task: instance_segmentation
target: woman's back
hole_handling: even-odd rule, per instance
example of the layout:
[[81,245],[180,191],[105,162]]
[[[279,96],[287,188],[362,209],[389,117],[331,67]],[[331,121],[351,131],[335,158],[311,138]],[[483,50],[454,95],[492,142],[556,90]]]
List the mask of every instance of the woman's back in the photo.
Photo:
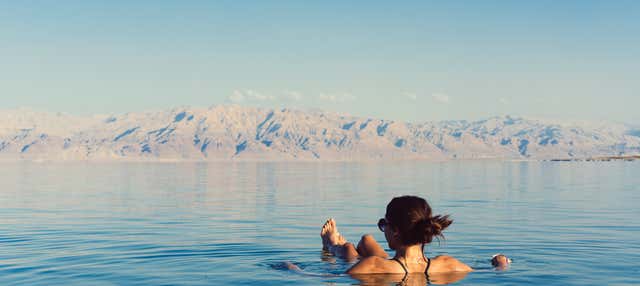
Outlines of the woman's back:
[[420,273],[433,274],[451,272],[469,272],[474,270],[472,268],[451,256],[441,255],[432,259],[428,259],[422,263],[416,261],[415,263],[406,263],[406,262],[396,258],[392,259],[387,259],[375,256],[366,257],[362,259],[355,265],[346,272],[349,274],[368,274],[393,273],[397,274],[414,273]]

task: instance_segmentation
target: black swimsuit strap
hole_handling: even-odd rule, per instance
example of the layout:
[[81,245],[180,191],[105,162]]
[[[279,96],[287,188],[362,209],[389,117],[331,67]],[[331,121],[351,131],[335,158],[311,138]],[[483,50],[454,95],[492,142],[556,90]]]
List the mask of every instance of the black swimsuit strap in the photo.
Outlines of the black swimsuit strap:
[[405,272],[405,276],[404,274],[402,281],[397,285],[404,285],[408,276],[408,271],[405,265],[398,259],[394,257],[395,258],[391,259],[399,263]]
[[428,271],[430,266],[430,258],[426,257],[427,262],[427,266],[424,273],[428,275]]
[[422,244],[422,251],[423,257],[427,262],[427,266],[424,272],[427,276],[428,279],[428,270],[430,266],[430,258],[429,258],[424,255],[424,248],[425,244]]
[[405,265],[398,259],[394,257],[395,258],[391,259],[399,263],[404,270],[405,271],[405,275],[408,274],[408,271]]

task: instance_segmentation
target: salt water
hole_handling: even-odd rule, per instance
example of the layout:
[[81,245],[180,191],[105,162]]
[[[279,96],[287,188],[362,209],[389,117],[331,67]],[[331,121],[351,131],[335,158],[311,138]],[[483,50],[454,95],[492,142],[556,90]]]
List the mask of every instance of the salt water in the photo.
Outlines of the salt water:
[[[445,163],[411,162],[355,163],[0,163],[0,285],[312,285],[394,284],[384,277],[358,279],[342,274],[351,264],[322,253],[319,234],[322,223],[329,217],[334,217],[346,239],[356,242],[362,234],[371,233],[386,247],[383,234],[377,230],[376,223],[384,214],[386,204],[393,196],[412,194],[427,198],[436,213],[453,215],[454,223],[445,233],[446,239],[427,246],[427,256],[449,254],[477,269],[455,283],[467,285],[640,285],[640,162],[527,162],[455,161]],[[500,252],[509,255],[514,261],[509,271],[496,271],[488,264],[491,255]],[[304,270],[304,274],[287,270],[283,262],[292,262]],[[417,277],[410,284],[426,284],[426,279]]]

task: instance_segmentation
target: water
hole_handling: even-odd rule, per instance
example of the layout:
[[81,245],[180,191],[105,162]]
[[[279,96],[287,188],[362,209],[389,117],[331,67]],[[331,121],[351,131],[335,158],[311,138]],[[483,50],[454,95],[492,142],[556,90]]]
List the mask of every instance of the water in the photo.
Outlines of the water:
[[[396,163],[237,163],[230,164],[108,163],[24,163],[0,163],[0,285],[211,285],[234,284],[277,285],[336,285],[375,284],[369,279],[360,280],[341,274],[350,264],[324,255],[320,249],[319,228],[327,217],[336,217],[341,232],[354,243],[363,233],[371,233],[385,246],[383,234],[376,229],[376,221],[384,215],[385,206],[394,195],[411,194],[427,197],[436,213],[451,213],[455,222],[445,233],[447,240],[428,246],[426,255],[449,254],[478,269],[461,280],[457,284],[488,285],[540,284],[545,285],[631,285],[640,283],[640,162],[512,162],[466,161],[445,163],[410,162]],[[509,271],[494,271],[487,260],[496,252],[507,253],[515,261]],[[284,270],[283,261],[289,261],[303,268],[307,275]],[[417,277],[410,284],[426,284],[424,278]]]

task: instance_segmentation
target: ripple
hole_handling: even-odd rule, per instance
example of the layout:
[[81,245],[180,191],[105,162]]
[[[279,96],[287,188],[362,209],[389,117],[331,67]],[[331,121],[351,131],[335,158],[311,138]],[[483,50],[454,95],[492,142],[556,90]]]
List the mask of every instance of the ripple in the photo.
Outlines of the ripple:
[[[321,224],[329,216],[335,217],[344,236],[355,242],[365,233],[370,233],[384,245],[384,238],[375,225],[378,218],[383,216],[388,198],[411,192],[427,197],[436,213],[450,213],[456,222],[445,232],[447,239],[427,246],[428,255],[450,254],[479,270],[468,275],[462,283],[476,285],[551,284],[633,284],[638,272],[633,262],[640,260],[640,247],[636,242],[640,234],[640,225],[635,222],[639,197],[632,192],[640,183],[640,176],[594,182],[587,174],[598,173],[603,178],[616,175],[616,170],[578,165],[553,165],[553,172],[547,172],[544,164],[509,163],[463,164],[426,164],[422,163],[378,165],[252,164],[236,165],[166,165],[144,164],[101,166],[97,169],[74,166],[50,167],[46,179],[28,171],[21,182],[0,181],[3,207],[0,211],[0,285],[210,285],[214,284],[309,285],[325,284],[352,285],[360,282],[342,274],[352,264],[322,255],[318,233]],[[515,262],[508,272],[498,272],[489,266],[488,259],[496,252],[507,253]],[[294,274],[286,269],[284,262],[292,262],[311,275]],[[624,165],[625,172],[640,173],[639,165]]]

